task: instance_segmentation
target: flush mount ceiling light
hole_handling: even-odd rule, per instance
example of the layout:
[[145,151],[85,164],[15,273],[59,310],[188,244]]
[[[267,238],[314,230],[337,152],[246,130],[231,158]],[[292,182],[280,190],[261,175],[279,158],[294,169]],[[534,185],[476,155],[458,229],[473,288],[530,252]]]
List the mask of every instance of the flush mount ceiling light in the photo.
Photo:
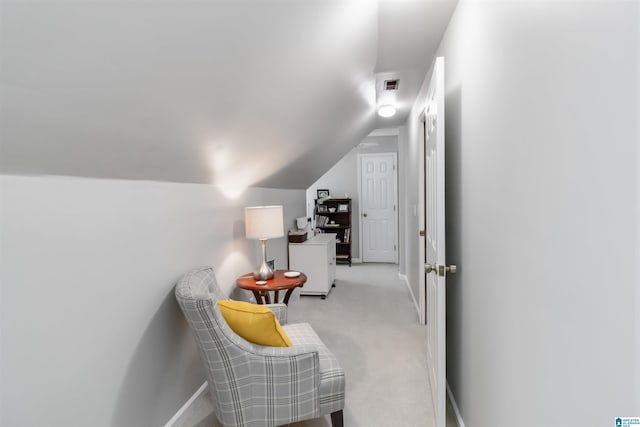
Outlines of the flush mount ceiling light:
[[381,105],[378,109],[378,115],[386,118],[394,116],[396,112],[396,110],[395,106],[391,105]]

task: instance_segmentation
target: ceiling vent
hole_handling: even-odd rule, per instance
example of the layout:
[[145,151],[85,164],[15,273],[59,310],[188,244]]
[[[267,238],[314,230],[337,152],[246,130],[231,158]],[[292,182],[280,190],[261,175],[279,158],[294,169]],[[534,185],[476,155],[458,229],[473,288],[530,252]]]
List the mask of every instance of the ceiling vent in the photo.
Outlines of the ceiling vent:
[[388,91],[392,90],[396,90],[398,89],[399,81],[398,79],[394,79],[392,80],[385,80],[384,83],[384,90],[388,90]]

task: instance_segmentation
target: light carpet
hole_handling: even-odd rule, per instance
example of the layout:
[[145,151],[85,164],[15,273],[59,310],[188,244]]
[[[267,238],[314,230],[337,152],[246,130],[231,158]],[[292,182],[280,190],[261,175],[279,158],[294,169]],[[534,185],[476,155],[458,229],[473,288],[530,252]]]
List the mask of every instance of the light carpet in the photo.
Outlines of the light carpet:
[[[356,264],[351,267],[340,265],[337,269],[336,285],[325,300],[314,296],[301,296],[294,294],[289,304],[288,315],[290,323],[308,322],[341,362],[346,374],[346,405],[344,411],[344,426],[352,427],[430,427],[434,425],[433,410],[427,376],[426,353],[426,329],[419,322],[415,307],[405,284],[398,276],[397,264]],[[173,426],[178,427],[219,427],[212,411],[209,393],[205,392]],[[296,427],[331,427],[329,415],[322,418],[291,424]],[[456,426],[455,422],[448,415],[447,426]]]

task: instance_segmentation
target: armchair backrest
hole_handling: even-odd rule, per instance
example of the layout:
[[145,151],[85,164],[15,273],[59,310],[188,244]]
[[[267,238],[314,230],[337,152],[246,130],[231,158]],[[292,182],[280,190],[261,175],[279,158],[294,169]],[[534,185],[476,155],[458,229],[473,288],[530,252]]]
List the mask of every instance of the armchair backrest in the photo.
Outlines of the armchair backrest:
[[176,297],[181,298],[189,298],[206,300],[210,299],[215,301],[227,299],[219,287],[212,267],[200,267],[189,272],[180,279],[176,287]]
[[207,372],[208,383],[212,398],[214,411],[219,421],[226,426],[235,426],[250,425],[247,421],[252,419],[250,401],[252,396],[250,377],[249,354],[255,351],[254,345],[237,336],[229,327],[218,309],[217,301],[226,298],[218,286],[212,267],[202,267],[185,274],[178,282],[175,289],[175,295],[191,329]]

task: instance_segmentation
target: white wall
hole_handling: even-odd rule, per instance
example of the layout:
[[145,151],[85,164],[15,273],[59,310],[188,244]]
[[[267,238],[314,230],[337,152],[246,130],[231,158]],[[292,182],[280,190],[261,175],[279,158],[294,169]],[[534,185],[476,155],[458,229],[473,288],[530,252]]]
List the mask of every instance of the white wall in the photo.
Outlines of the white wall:
[[420,178],[419,171],[422,153],[420,150],[421,138],[419,118],[424,109],[425,91],[423,87],[414,106],[410,112],[406,124],[400,128],[398,143],[400,156],[399,164],[403,164],[403,177],[404,182],[399,189],[403,194],[403,204],[400,210],[405,214],[402,222],[404,229],[404,266],[401,266],[401,271],[404,270],[409,286],[410,291],[417,310],[419,309],[419,267],[422,263],[419,254],[419,233],[420,229],[419,222],[419,186]]
[[347,194],[352,200],[352,258],[360,259],[359,234],[359,228],[360,224],[359,217],[358,158],[359,154],[369,153],[398,152],[397,136],[371,136],[366,138],[358,145],[352,149],[312,185],[306,191],[308,216],[313,217],[314,201],[317,197],[316,189],[329,189],[331,197],[342,198]]
[[[612,425],[614,417],[640,414],[639,359],[637,347],[640,278],[636,265],[640,256],[638,233],[640,217],[638,67],[638,2],[628,1],[603,1],[514,2],[460,0],[438,52],[446,58],[447,260],[459,265],[459,273],[448,280],[448,379],[467,427]],[[413,121],[421,106],[416,106],[407,125],[407,162],[417,154]],[[411,206],[417,172],[409,167],[407,209]],[[408,273],[418,269],[411,240],[407,238]],[[407,220],[408,237],[418,232],[409,208]]]
[[[227,293],[233,290],[235,276],[253,269],[259,258],[259,244],[244,238],[243,208],[248,205],[283,204],[285,208],[285,226],[289,226],[295,217],[304,215],[304,190],[249,189],[236,200],[228,199],[217,188],[205,185],[52,177],[5,176],[0,176],[1,288],[1,397],[0,426],[137,426],[164,425],[206,379],[191,336],[173,295],[173,285],[181,274],[196,266],[209,265],[215,267],[220,285]],[[275,257],[277,266],[286,266],[286,238],[268,241],[269,258]]]

